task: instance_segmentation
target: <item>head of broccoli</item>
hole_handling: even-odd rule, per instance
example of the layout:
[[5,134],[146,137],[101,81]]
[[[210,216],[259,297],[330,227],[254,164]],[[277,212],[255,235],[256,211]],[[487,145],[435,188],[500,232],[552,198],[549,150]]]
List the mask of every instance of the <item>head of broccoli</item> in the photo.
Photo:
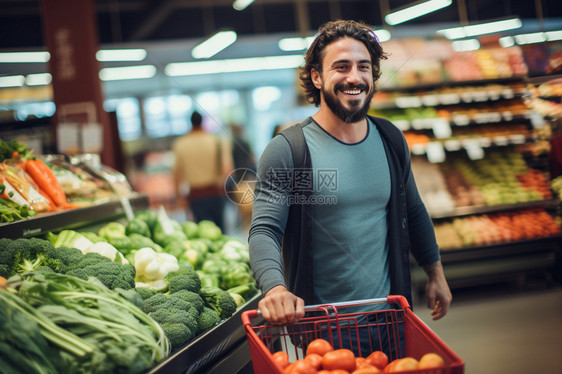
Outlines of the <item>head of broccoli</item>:
[[192,337],[192,333],[187,326],[181,323],[166,323],[160,325],[162,328],[172,347],[172,350],[176,350],[184,346]]
[[199,314],[198,325],[199,329],[198,332],[201,333],[210,329],[217,325],[221,320],[219,314],[213,309],[206,307],[204,308],[200,315]]
[[233,315],[237,308],[236,302],[228,292],[221,289],[217,287],[204,287],[200,289],[200,294],[205,302],[206,306],[216,311],[221,319],[228,318]]
[[192,305],[197,309],[198,313],[202,313],[204,306],[204,302],[201,296],[197,293],[186,290],[181,290],[170,294],[170,297],[177,298],[179,298],[185,301],[186,301]]
[[184,290],[190,291],[198,294],[201,287],[201,281],[198,274],[194,269],[186,267],[180,267],[180,269],[174,272],[168,273],[165,279],[168,284],[169,293],[172,294],[179,291]]

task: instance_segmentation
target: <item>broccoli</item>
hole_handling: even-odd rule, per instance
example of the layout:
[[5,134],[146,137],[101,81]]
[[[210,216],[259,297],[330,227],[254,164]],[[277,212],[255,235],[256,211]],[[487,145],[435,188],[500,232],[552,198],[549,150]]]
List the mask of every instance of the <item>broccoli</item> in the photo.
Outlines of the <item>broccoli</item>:
[[188,302],[192,305],[197,309],[198,313],[202,313],[204,306],[204,302],[201,296],[197,293],[186,290],[181,290],[171,294],[170,297],[174,297],[179,298]]
[[88,253],[83,255],[81,260],[75,264],[67,266],[67,269],[70,269],[66,274],[74,276],[85,280],[89,277],[95,277],[109,289],[121,288],[125,290],[134,288],[135,284],[134,278],[136,274],[134,266],[130,264],[122,264],[112,261],[108,258],[96,253]]
[[198,323],[199,328],[198,332],[201,333],[210,329],[219,323],[221,319],[217,312],[213,309],[206,307],[205,306],[203,310],[199,316]]
[[172,294],[181,290],[187,290],[195,293],[199,293],[201,286],[201,281],[198,275],[194,269],[186,267],[181,267],[180,269],[174,272],[168,273],[165,279],[168,284],[169,293]]
[[59,247],[57,248],[53,247],[46,250],[45,255],[45,265],[51,268],[56,272],[65,273],[74,267],[83,259],[84,255],[79,249],[66,247]]
[[142,310],[147,314],[154,312],[162,307],[163,304],[167,302],[168,298],[165,294],[159,293],[155,293],[155,295],[144,300],[144,304]]
[[145,287],[136,287],[135,289],[139,295],[143,300],[145,300],[153,296],[157,293],[157,291],[153,289]]
[[14,258],[15,252],[14,248],[12,245],[12,240],[7,238],[0,238],[0,276],[7,278],[10,276],[12,266]]
[[219,315],[221,319],[227,318],[231,316],[236,311],[237,307],[236,303],[232,297],[228,292],[221,289],[217,287],[204,287],[200,289],[200,294],[204,300],[207,307],[215,310]]
[[148,314],[150,317],[161,325],[164,324],[170,324],[181,323],[187,326],[191,332],[195,334],[198,329],[198,313],[195,318],[193,313],[189,311],[175,308],[170,310],[168,309],[159,309],[153,312]]
[[45,253],[53,249],[53,245],[49,241],[37,238],[28,238],[30,239],[18,238],[20,239],[13,240],[10,245],[12,251],[14,251],[11,266],[11,275],[24,272],[32,271],[36,270],[39,266],[45,265]]
[[168,323],[166,324],[161,324],[161,326],[172,347],[172,350],[176,350],[184,346],[192,337],[192,333],[186,325],[179,323]]

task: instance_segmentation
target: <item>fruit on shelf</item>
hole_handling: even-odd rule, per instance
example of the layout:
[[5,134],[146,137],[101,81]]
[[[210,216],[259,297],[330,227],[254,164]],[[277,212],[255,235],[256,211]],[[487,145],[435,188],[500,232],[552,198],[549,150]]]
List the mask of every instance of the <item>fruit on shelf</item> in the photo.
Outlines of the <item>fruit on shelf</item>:
[[457,249],[465,247],[488,245],[522,240],[526,240],[559,235],[561,231],[560,222],[543,209],[530,209],[521,211],[467,217],[454,219],[450,222],[436,224],[435,229],[437,240],[442,250]]

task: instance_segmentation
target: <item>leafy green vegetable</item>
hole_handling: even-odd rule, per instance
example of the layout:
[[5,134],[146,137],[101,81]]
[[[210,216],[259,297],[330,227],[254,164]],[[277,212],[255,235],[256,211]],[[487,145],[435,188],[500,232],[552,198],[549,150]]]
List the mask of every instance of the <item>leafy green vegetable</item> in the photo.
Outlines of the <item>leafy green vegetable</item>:
[[133,304],[116,292],[109,290],[94,278],[83,280],[62,274],[33,272],[23,274],[21,283],[17,291],[19,296],[29,304],[31,308],[42,315],[45,319],[58,328],[63,327],[72,340],[59,342],[54,339],[47,338],[67,352],[63,357],[69,372],[98,372],[102,370],[108,372],[124,372],[139,373],[145,371],[167,356],[170,350],[169,342],[160,326]]
[[[23,372],[45,374],[56,373],[63,370],[60,353],[50,345],[41,333],[40,324],[42,316],[15,295],[11,295],[6,291],[0,290],[0,299],[2,306],[0,310],[0,354],[1,372],[6,373],[19,373]],[[61,333],[61,336],[66,337],[63,332],[48,324],[52,328]]]
[[163,250],[161,246],[157,244],[149,237],[144,236],[136,233],[133,233],[129,235],[130,242],[130,246],[132,250],[137,250],[145,247],[152,248],[156,252],[162,252]]

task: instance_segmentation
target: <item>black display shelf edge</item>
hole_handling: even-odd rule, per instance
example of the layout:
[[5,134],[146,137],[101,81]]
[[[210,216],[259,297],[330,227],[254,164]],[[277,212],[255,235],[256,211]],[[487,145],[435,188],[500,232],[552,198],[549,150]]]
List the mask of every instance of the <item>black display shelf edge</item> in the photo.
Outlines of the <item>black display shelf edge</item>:
[[243,343],[246,338],[245,330],[242,322],[241,315],[244,311],[248,310],[257,309],[258,302],[261,298],[261,293],[259,293],[236,311],[234,315],[225,320],[215,327],[197,338],[152,369],[148,374],[167,374],[184,373],[188,374],[197,373],[206,373],[208,369],[224,358],[226,353]]
[[535,239],[493,244],[484,246],[470,247],[461,249],[441,250],[440,252],[442,264],[444,264],[474,260],[479,260],[533,253],[552,251],[562,251],[562,235],[554,235],[556,236],[543,237]]
[[[59,231],[63,229],[71,229],[92,224],[99,221],[104,221],[125,215],[125,208],[120,200],[113,200],[108,202],[91,206],[53,213],[42,214],[22,220],[9,223],[0,224],[0,237],[13,239],[35,237],[46,233],[50,231]],[[141,194],[136,194],[126,198],[129,202],[133,210],[148,209],[149,205],[148,196]]]
[[537,208],[555,208],[560,202],[554,199],[550,199],[548,200],[540,200],[523,203],[486,206],[479,206],[459,207],[452,211],[440,214],[430,214],[432,220],[442,220],[472,215],[496,213]]

